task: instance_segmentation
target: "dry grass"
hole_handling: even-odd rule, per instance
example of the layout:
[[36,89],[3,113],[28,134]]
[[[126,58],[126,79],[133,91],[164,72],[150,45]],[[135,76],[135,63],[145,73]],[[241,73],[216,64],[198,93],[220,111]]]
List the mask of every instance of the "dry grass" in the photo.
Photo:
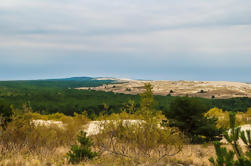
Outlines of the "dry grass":
[[[63,129],[56,126],[36,126],[29,122],[33,120],[24,116],[22,117],[18,117],[12,122],[9,125],[6,132],[0,136],[0,166],[65,166],[70,165],[67,160],[66,153],[70,150],[70,146],[75,143],[77,133],[81,130],[81,126],[87,123],[87,118],[83,115],[75,115],[75,117],[63,117],[62,119],[66,127]],[[183,145],[182,151],[172,156],[167,155],[166,157],[160,160],[156,150],[163,148],[157,144],[153,144],[154,141],[147,143],[147,140],[156,140],[156,142],[160,142],[168,148],[174,147],[178,141],[182,141],[182,138],[172,136],[169,134],[171,130],[168,128],[163,132],[157,125],[151,131],[148,125],[144,127],[148,129],[141,131],[144,126],[138,127],[136,125],[119,128],[121,130],[112,130],[109,136],[118,137],[120,142],[113,142],[113,147],[101,146],[111,151],[131,156],[129,157],[114,154],[108,151],[104,152],[92,161],[78,165],[98,166],[131,165],[152,166],[156,165],[161,166],[182,164],[187,165],[191,164],[199,166],[210,166],[208,158],[213,157],[215,153],[213,145]],[[120,146],[120,149],[112,149],[117,147],[115,145]],[[148,149],[145,149],[146,145],[150,145]],[[126,148],[130,148],[127,154]],[[132,157],[134,154],[139,156]],[[110,128],[115,126],[107,126]],[[163,139],[165,135],[167,139]],[[94,147],[98,147],[97,143]]]
[[[57,148],[53,151],[44,150],[38,154],[30,153],[24,153],[21,151],[14,152],[10,152],[0,156],[0,166],[72,166],[67,161],[66,154],[70,149],[62,146]],[[174,156],[165,159],[157,163],[152,160],[146,159],[146,162],[139,164],[142,166],[166,166],[168,163],[170,166],[180,164],[187,165],[206,166],[210,166],[208,159],[209,158],[216,155],[213,154],[215,153],[213,145],[185,145],[180,153]],[[85,163],[81,163],[78,165],[99,166],[117,166],[121,165],[130,166],[139,165],[134,161],[130,159],[106,153],[100,156],[94,160]]]
[[192,165],[203,166],[210,166],[210,164],[208,160],[211,157],[215,156],[215,152],[214,147],[212,144],[207,145],[207,144],[203,145],[185,145],[180,153],[173,157],[167,160],[172,163],[180,163],[185,165],[194,164]]
[[62,165],[68,165],[67,163],[67,159],[65,156],[65,155],[68,150],[68,148],[64,147],[59,147],[52,150],[44,149],[41,150],[36,152],[29,152],[28,147],[24,147],[23,149],[13,149],[4,153],[2,153],[0,160],[0,166],[37,166],[44,165],[48,166],[53,165],[57,166]]
[[145,158],[145,162],[139,164],[136,162],[128,158],[124,158],[120,156],[117,156],[109,154],[105,154],[101,156],[95,160],[91,162],[89,162],[90,165],[109,166],[115,166],[119,165],[130,166],[134,166],[138,165],[143,166],[176,166],[180,164],[187,166],[191,165],[198,166],[211,166],[209,161],[208,160],[210,157],[215,156],[215,152],[214,147],[212,144],[207,145],[207,144],[203,145],[186,145],[184,146],[182,151],[176,155],[171,157],[165,158],[165,159],[158,162],[153,162],[157,160],[153,160],[155,159],[149,160],[149,158]]
[[51,165],[68,165],[66,155],[70,148],[70,145],[75,143],[77,135],[82,126],[86,124],[88,120],[85,115],[81,115],[77,114],[73,117],[66,117],[68,116],[61,117],[65,128],[55,125],[48,126],[39,125],[35,125],[33,122],[32,114],[28,113],[22,115],[18,115],[18,114],[13,117],[13,121],[8,124],[7,128],[0,136],[0,166],[22,166]]

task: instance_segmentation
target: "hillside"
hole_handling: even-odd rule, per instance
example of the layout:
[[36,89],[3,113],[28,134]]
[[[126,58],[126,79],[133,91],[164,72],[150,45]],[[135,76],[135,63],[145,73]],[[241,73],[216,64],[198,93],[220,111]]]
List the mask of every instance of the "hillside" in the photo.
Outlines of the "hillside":
[[[143,91],[142,87],[144,83],[149,81],[137,81],[126,79],[104,78],[100,77],[96,78],[76,77],[74,78],[68,78],[44,80],[9,81],[0,81],[0,100],[2,100],[13,105],[16,109],[22,109],[24,105],[28,105],[32,108],[34,112],[38,112],[43,114],[47,114],[59,112],[69,115],[73,115],[74,112],[80,113],[84,110],[87,111],[89,116],[93,117],[98,115],[105,110],[106,114],[119,113],[129,100],[133,100],[137,108],[139,105],[139,95],[132,95]],[[245,112],[251,105],[251,98],[247,98],[246,95],[239,95],[245,97],[222,99],[224,94],[219,90],[215,90],[218,94],[215,99],[211,99],[211,95],[205,87],[209,87],[208,85],[202,86],[187,86],[188,82],[177,81],[172,84],[172,82],[164,81],[150,81],[154,87],[155,98],[158,103],[157,109],[164,111],[167,110],[171,101],[178,95],[186,95],[186,93],[190,92],[190,96],[195,95],[206,96],[207,94],[209,99],[205,98],[200,98],[200,100],[210,108],[218,107],[224,110],[238,111]],[[170,97],[165,95],[170,93],[170,90],[174,90]],[[194,91],[194,95],[191,91],[192,87],[196,87]],[[110,108],[104,108],[104,105],[108,105]],[[202,89],[206,93],[199,93]],[[76,90],[80,88],[85,90]],[[246,84],[244,84],[244,89],[245,88]],[[92,90],[87,90],[88,89],[94,89]]]
[[151,81],[129,80],[117,79],[116,83],[109,84],[96,87],[87,87],[89,88],[84,87],[76,88],[85,90],[88,89],[100,91],[104,91],[108,92],[110,91],[116,93],[133,94],[137,94],[142,93],[143,89],[143,85],[146,83],[151,83],[153,87],[153,93],[156,95],[160,95],[165,96],[169,94],[172,96],[185,96],[187,95],[191,97],[196,97],[209,98],[216,97],[214,98],[224,99],[238,97],[251,97],[251,84],[238,82],[216,81]]

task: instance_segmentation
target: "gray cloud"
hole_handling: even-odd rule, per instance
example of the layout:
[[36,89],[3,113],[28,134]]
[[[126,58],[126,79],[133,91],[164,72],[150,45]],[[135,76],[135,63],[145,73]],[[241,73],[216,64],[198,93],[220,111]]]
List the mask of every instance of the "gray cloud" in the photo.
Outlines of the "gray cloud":
[[[90,67],[92,71],[109,73],[126,74],[126,70],[133,69],[128,72],[136,77],[137,73],[141,73],[145,70],[153,75],[165,76],[164,69],[170,72],[179,71],[180,77],[191,76],[191,78],[198,78],[192,76],[198,67],[206,70],[220,69],[226,73],[230,69],[244,73],[246,78],[251,76],[244,71],[251,69],[251,53],[251,0],[213,0],[209,1],[193,0],[182,0],[178,1],[168,0],[112,0],[108,2],[103,0],[76,0],[72,1],[66,0],[3,0],[0,5],[0,54],[1,60],[0,65],[7,65],[13,63],[18,66],[37,64],[42,66],[51,65],[57,66],[58,70],[62,70],[59,63],[69,63],[77,69],[71,72],[76,74],[78,70],[85,70],[78,61],[82,61],[87,66],[98,64],[103,67],[101,71]],[[226,75],[219,72],[217,78]],[[244,80],[240,73],[240,78],[236,77],[236,80]],[[165,64],[172,67],[165,67]],[[202,74],[198,74],[202,79]]]

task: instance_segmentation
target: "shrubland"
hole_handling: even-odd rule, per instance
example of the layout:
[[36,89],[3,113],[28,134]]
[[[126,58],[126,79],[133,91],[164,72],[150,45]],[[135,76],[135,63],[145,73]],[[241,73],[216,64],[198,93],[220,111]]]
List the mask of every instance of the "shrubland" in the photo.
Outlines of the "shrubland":
[[[178,128],[173,128],[166,126],[161,126],[161,122],[166,119],[164,115],[159,111],[154,108],[155,104],[151,89],[152,89],[151,84],[146,84],[145,87],[146,91],[141,94],[140,107],[134,114],[130,114],[131,110],[125,110],[115,118],[113,118],[101,124],[100,128],[102,128],[101,132],[93,137],[95,144],[96,149],[102,154],[110,154],[121,158],[121,160],[131,164],[132,165],[147,164],[151,165],[156,164],[165,158],[175,155],[181,151],[183,146],[184,140],[184,136],[182,132],[180,132]],[[132,119],[139,119],[136,121],[128,121],[129,117]]]
[[[26,165],[25,162],[31,160],[31,159],[41,164],[45,161],[49,163],[54,163],[59,165],[63,163],[67,163],[64,158],[65,152],[69,147],[69,146],[75,142],[78,133],[84,125],[88,122],[88,117],[84,114],[76,114],[72,117],[59,114],[46,115],[42,115],[35,113],[30,112],[31,110],[27,112],[27,107],[23,107],[25,112],[20,113],[19,110],[13,110],[13,114],[10,121],[6,127],[1,129],[0,142],[0,152],[1,154],[0,163],[1,166],[5,161],[11,165],[15,163],[16,157],[20,158],[21,165]],[[51,125],[43,125],[35,124],[34,120],[40,117],[43,119],[61,120],[65,126]]]
[[[0,165],[69,165],[73,164],[84,165],[152,165],[181,164],[186,165],[193,164],[200,165],[202,163],[205,165],[209,164],[208,158],[214,153],[213,146],[211,141],[219,139],[222,136],[221,131],[230,127],[227,112],[216,108],[210,110],[206,105],[197,98],[177,97],[171,101],[169,107],[165,110],[161,110],[155,98],[152,93],[152,88],[150,84],[146,84],[144,88],[145,92],[140,95],[138,101],[130,99],[122,105],[119,112],[109,112],[110,106],[104,103],[97,115],[90,117],[89,111],[82,111],[69,116],[62,113],[54,113],[46,115],[38,113],[29,103],[19,108],[0,102],[0,110],[1,122],[5,125],[1,125],[0,144]],[[83,132],[92,120],[101,122],[99,127],[100,132],[91,136]],[[241,119],[239,124],[249,123],[248,119],[251,109],[244,113],[237,113]],[[43,125],[35,122],[41,119],[49,125]],[[63,125],[57,125],[51,122],[59,121]],[[7,121],[2,121],[4,117]],[[248,118],[243,122],[243,118]]]
[[[236,113],[232,112],[229,112],[229,124],[231,129],[228,133],[227,130],[224,134],[224,137],[229,144],[230,144],[232,148],[233,149],[229,150],[227,148],[222,146],[222,143],[218,142],[214,143],[216,154],[216,158],[215,160],[212,156],[209,160],[214,166],[250,166],[251,164],[251,130],[242,131],[241,128],[236,126]],[[239,140],[243,140],[244,146],[239,145]]]
[[[224,111],[221,109],[217,108],[213,108],[211,109],[203,115],[206,116],[208,116],[212,118],[214,118],[213,117],[218,119],[217,122],[217,127],[220,128],[229,129],[230,127],[229,111]],[[251,124],[251,108],[247,108],[249,109],[245,112],[236,112],[236,116],[235,125],[238,126],[246,124]]]

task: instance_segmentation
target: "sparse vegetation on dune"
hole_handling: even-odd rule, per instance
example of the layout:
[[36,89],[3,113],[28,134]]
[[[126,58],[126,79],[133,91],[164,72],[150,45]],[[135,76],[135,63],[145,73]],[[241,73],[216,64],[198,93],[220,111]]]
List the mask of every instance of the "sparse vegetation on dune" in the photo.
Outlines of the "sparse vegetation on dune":
[[[143,92],[143,87],[145,83],[151,83],[153,87],[153,91],[155,95],[161,95],[165,96],[172,93],[172,96],[185,96],[187,95],[191,97],[195,97],[210,98],[213,96],[217,98],[223,99],[237,97],[251,97],[251,88],[250,84],[237,82],[217,81],[148,81],[130,80],[125,81],[116,83],[116,87],[112,84],[108,85],[103,85],[89,88],[93,90],[119,93],[132,94],[138,94]],[[78,89],[88,89],[83,87]]]

